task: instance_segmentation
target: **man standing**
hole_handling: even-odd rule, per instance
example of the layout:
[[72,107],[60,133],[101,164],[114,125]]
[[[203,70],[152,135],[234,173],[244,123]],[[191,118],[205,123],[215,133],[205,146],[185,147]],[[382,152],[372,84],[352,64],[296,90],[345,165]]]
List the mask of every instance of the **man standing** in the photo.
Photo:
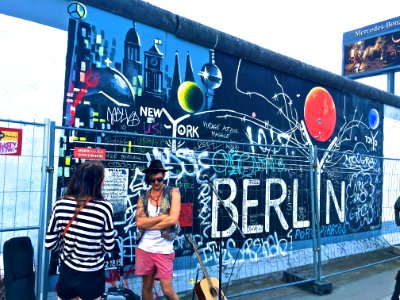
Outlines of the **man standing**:
[[136,216],[136,225],[139,230],[138,237],[138,244],[136,248],[136,275],[142,276],[142,300],[153,300],[153,294],[152,292],[154,280],[159,280],[164,296],[168,299],[174,300],[179,299],[173,288],[172,283],[173,263],[175,255],[173,248],[173,241],[180,229],[178,221],[180,210],[181,197],[179,189],[166,186],[163,181],[167,171],[163,166],[161,160],[153,160],[147,169],[143,170],[145,174],[145,183],[151,185],[151,189],[140,195],[137,205]]
[[[398,300],[400,295],[400,269],[395,277],[395,279],[396,281],[394,290],[392,295],[391,300]],[[400,226],[400,198],[399,196],[395,202],[394,206],[395,222],[397,226]]]

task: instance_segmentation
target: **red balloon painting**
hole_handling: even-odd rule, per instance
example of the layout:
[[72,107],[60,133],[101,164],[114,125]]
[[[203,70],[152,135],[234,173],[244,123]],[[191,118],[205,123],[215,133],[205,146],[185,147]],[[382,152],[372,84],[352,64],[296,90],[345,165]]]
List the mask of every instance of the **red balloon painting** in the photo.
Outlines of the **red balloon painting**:
[[329,92],[325,89],[321,87],[315,87],[311,89],[306,98],[304,108],[304,117],[307,129],[309,133],[312,137],[318,141],[323,142],[328,140],[331,136],[334,130],[336,123],[336,110],[334,102],[332,97]]

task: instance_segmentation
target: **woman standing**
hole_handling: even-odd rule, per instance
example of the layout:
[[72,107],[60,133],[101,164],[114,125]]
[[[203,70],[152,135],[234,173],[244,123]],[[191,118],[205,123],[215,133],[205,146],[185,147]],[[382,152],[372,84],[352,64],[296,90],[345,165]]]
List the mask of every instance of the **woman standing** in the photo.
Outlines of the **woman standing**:
[[105,173],[103,164],[99,161],[86,161],[79,166],[70,179],[65,195],[55,203],[46,236],[45,247],[53,251],[60,251],[61,265],[57,293],[59,299],[85,299],[89,300],[100,299],[105,289],[104,256],[106,252],[110,252],[114,247],[114,227],[112,218],[113,214],[112,205],[104,199],[101,191],[104,180]]

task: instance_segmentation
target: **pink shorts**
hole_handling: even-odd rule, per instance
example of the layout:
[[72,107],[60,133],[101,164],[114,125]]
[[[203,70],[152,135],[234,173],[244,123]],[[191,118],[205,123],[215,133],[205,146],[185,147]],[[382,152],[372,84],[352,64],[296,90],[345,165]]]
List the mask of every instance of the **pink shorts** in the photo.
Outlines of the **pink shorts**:
[[164,254],[147,252],[137,247],[136,248],[136,259],[135,257],[136,267],[135,274],[141,276],[150,275],[154,275],[154,278],[160,280],[172,280],[173,272],[173,263],[175,256],[175,252],[168,254]]

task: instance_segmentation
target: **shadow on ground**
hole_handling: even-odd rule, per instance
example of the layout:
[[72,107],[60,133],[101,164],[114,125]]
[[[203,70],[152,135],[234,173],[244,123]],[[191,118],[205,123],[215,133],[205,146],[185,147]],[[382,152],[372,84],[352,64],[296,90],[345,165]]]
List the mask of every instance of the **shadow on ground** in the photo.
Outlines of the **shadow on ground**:
[[[393,270],[393,277],[396,270],[400,268],[400,252],[394,247],[390,247],[369,252],[330,260],[323,263],[322,268],[322,280],[329,282],[332,286],[333,291],[338,288],[350,282],[359,280],[369,274],[375,274]],[[283,279],[285,272],[277,272],[258,277],[253,277],[231,283],[227,290],[226,295],[228,299],[256,300],[263,299],[281,299],[285,298],[289,299],[295,295],[298,297],[304,294],[304,297],[311,296],[316,294],[313,290],[313,284],[307,283],[299,285],[283,286],[286,284]],[[291,269],[286,271],[291,273],[298,274],[300,278],[313,279],[314,269],[312,265],[308,265]],[[193,294],[191,292],[180,296],[182,300],[188,300],[192,299]]]

